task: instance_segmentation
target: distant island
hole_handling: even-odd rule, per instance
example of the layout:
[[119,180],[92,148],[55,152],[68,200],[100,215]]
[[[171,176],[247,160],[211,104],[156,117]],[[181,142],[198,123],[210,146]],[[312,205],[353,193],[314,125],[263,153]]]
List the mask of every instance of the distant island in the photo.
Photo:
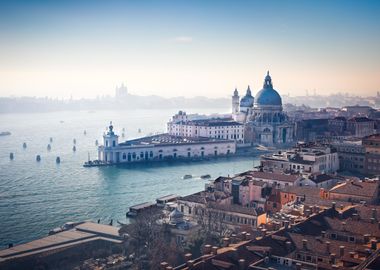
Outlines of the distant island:
[[[142,109],[168,109],[207,108],[224,109],[230,106],[230,98],[211,98],[200,96],[190,98],[184,97],[178,97],[166,98],[154,95],[148,96],[142,96],[130,94],[125,86],[121,85],[120,87],[116,87],[114,96],[104,96],[91,99],[63,99],[44,97],[0,97],[0,113],[15,113],[46,112],[61,111],[74,110],[72,111],[83,110],[95,111],[102,110],[119,110]],[[335,94],[327,96],[319,95],[293,96],[287,95],[282,95],[283,103],[299,106],[305,105],[312,108],[331,107],[341,107],[351,105],[355,105],[370,106],[377,109],[380,105],[380,95],[378,91],[373,97],[366,97],[354,96],[346,94]]]

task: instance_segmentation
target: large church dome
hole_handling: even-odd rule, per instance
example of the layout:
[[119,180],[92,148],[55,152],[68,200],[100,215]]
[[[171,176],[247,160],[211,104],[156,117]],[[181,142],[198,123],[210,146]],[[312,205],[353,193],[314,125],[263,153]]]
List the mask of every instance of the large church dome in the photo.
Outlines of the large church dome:
[[251,93],[250,87],[248,86],[246,94],[241,100],[240,103],[240,107],[252,107],[254,102],[254,98]]
[[280,96],[276,90],[273,87],[272,83],[271,78],[268,71],[267,75],[264,82],[263,89],[258,92],[255,97],[255,105],[261,106],[260,105],[281,106],[282,104],[282,100]]

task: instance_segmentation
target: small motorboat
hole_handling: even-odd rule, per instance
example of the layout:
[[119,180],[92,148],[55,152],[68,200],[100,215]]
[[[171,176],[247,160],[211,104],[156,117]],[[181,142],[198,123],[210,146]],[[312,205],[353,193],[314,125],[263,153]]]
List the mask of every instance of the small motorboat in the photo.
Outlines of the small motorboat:
[[36,161],[39,162],[41,161],[41,156],[39,155],[36,156]]
[[74,153],[76,150],[76,146],[74,145],[72,149]]
[[14,153],[11,152],[9,158],[10,156],[10,160],[13,160],[14,158]]
[[23,144],[23,148],[26,149],[27,147],[27,145],[25,141]]
[[184,179],[190,179],[194,176],[190,175],[185,175],[181,178]]
[[201,175],[200,178],[203,179],[210,179],[211,177],[211,175],[207,174],[205,175]]
[[3,132],[0,132],[0,136],[7,136],[11,135],[11,132],[7,131]]
[[47,146],[47,150],[50,151],[51,149],[51,145],[49,143]]
[[59,155],[56,159],[56,163],[59,164],[61,161]]

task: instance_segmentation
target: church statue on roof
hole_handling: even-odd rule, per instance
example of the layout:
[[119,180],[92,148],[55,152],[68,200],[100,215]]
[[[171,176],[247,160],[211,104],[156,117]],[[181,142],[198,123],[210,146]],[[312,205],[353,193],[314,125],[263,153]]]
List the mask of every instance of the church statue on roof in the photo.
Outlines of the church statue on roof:
[[291,144],[294,140],[294,123],[290,122],[285,112],[283,112],[281,96],[279,94],[273,87],[272,79],[268,71],[265,77],[262,89],[253,97],[249,86],[244,97],[238,103],[239,97],[237,89],[236,88],[232,97],[232,116],[234,120],[245,124],[245,142],[252,144],[259,144],[267,146],[281,146]]

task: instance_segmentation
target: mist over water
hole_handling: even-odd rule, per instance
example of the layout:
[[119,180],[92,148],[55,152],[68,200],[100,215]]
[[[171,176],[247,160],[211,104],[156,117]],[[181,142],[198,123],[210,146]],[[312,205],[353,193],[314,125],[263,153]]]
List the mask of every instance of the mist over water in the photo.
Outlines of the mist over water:
[[[59,226],[68,221],[99,220],[103,223],[109,223],[111,219],[115,221],[127,222],[125,215],[129,206],[146,201],[153,201],[158,197],[172,193],[182,195],[186,195],[202,190],[207,181],[195,178],[185,180],[181,179],[184,174],[198,175],[209,174],[214,178],[220,175],[234,174],[249,169],[258,162],[258,158],[236,158],[197,162],[165,163],[145,165],[138,165],[131,167],[118,166],[98,168],[82,168],[83,161],[87,161],[89,154],[91,159],[97,159],[96,139],[102,144],[102,135],[111,120],[119,136],[125,127],[126,138],[120,137],[120,141],[166,130],[166,123],[177,110],[132,110],[134,111],[66,112],[23,114],[0,114],[0,131],[10,131],[13,135],[0,137],[0,248],[5,247],[10,243],[17,244],[47,235],[50,229]],[[212,113],[216,111],[200,110],[196,109],[200,113]],[[74,137],[76,141],[76,153],[72,150]],[[56,164],[56,156],[61,157],[61,164]],[[41,162],[36,162],[36,155],[41,155]],[[9,159],[10,152],[14,152],[14,160]],[[25,141],[28,147],[24,150],[22,145]],[[46,149],[50,142],[51,150]],[[51,136],[54,142],[48,141]],[[138,133],[139,127],[143,132]]]

